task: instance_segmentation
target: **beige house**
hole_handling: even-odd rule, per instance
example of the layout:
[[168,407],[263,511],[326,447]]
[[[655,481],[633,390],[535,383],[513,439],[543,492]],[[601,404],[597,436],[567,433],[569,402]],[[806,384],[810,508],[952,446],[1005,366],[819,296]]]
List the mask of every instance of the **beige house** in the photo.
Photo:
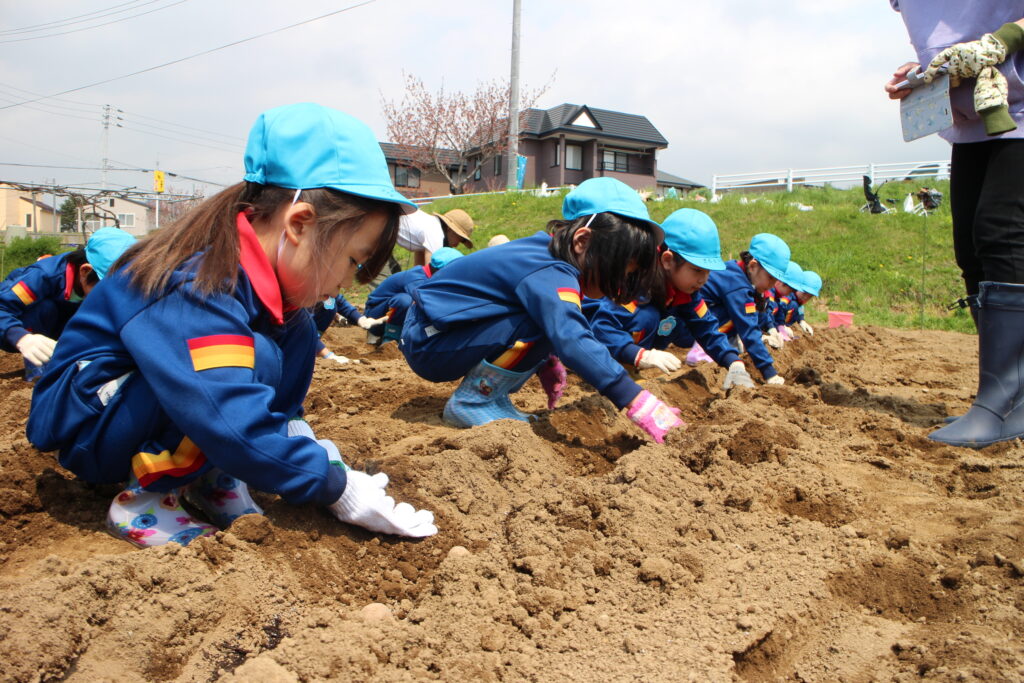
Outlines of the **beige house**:
[[28,232],[52,232],[59,231],[59,220],[52,205],[52,195],[45,195],[41,193],[31,193],[12,186],[0,184],[0,224],[5,230],[10,227],[23,227]]
[[138,236],[144,235],[155,226],[153,209],[146,203],[125,198],[108,196],[97,199],[94,204],[83,210],[86,231],[92,233],[102,227],[116,226],[133,235]]

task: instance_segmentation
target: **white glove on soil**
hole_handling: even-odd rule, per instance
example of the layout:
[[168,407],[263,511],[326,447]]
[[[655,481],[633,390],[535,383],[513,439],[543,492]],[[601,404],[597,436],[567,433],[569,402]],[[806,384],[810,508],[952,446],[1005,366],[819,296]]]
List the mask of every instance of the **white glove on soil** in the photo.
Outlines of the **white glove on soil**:
[[370,318],[366,316],[360,316],[357,322],[359,327],[365,330],[369,330],[372,328],[387,322],[387,317],[375,318]]
[[766,384],[771,385],[783,385],[785,382],[784,378],[780,375],[776,375],[766,381]]
[[814,332],[813,328],[804,320],[800,320],[798,324],[801,330],[807,334],[813,336]]
[[641,350],[638,355],[637,366],[639,369],[656,368],[667,374],[679,370],[682,365],[682,361],[671,353],[659,350]]
[[37,366],[41,366],[50,360],[55,349],[56,341],[44,335],[31,333],[24,336],[16,343],[16,347],[26,360]]
[[753,388],[755,385],[753,380],[747,371],[743,361],[737,360],[730,364],[726,377],[723,383],[723,389],[728,390],[735,386]]
[[385,473],[378,473],[372,476],[358,470],[348,470],[347,475],[347,484],[342,496],[327,508],[341,521],[363,527],[373,532],[413,537],[424,537],[436,534],[438,530],[434,523],[433,513],[427,510],[417,510],[407,503],[397,503],[384,492],[389,479]]
[[331,360],[343,365],[351,362],[350,358],[336,354],[333,352],[328,352],[328,354],[323,358]]
[[776,329],[773,328],[762,336],[762,341],[769,346],[776,349],[781,349],[783,345],[783,341],[779,333]]

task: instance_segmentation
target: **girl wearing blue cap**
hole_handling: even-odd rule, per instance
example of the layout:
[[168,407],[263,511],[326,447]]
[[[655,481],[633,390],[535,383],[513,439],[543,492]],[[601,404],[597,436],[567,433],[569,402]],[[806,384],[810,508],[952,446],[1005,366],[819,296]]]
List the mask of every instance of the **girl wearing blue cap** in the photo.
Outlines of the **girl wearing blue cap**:
[[815,330],[804,320],[804,307],[809,300],[819,295],[823,283],[821,278],[815,271],[805,270],[802,274],[799,285],[795,289],[793,296],[796,304],[791,324],[798,324],[802,331],[813,336]]
[[379,344],[397,340],[400,336],[407,312],[412,303],[412,292],[452,261],[463,256],[460,251],[452,247],[442,247],[431,255],[430,262],[422,266],[416,266],[389,276],[368,295],[365,311],[379,321],[375,328],[370,330],[379,340]]
[[673,343],[687,348],[699,343],[716,363],[728,369],[723,388],[754,385],[738,353],[718,329],[718,325],[699,292],[712,271],[723,270],[726,266],[720,256],[720,244],[717,227],[712,219],[701,211],[685,208],[672,213],[662,224],[665,236],[658,263],[663,278],[655,283],[650,301],[618,304],[607,298],[585,301],[584,309],[596,337],[607,346],[618,361],[641,369],[655,367],[667,373],[678,370],[682,364],[675,355],[663,350]]
[[794,261],[790,261],[783,278],[777,281],[774,288],[777,300],[775,309],[773,313],[773,321],[776,330],[783,342],[791,341],[795,338],[789,327],[792,324],[796,324],[795,316],[799,305],[796,298],[796,292],[803,281],[803,269]]
[[504,418],[526,420],[530,417],[513,407],[509,396],[537,372],[553,409],[564,387],[565,375],[560,359],[611,401],[659,443],[670,428],[682,425],[677,412],[636,384],[594,336],[581,309],[583,295],[627,303],[648,290],[655,271],[656,249],[664,236],[635,191],[611,177],[586,180],[564,198],[562,220],[549,222],[547,231],[471,254],[455,261],[415,290],[399,345],[414,372],[433,382],[463,380],[444,408],[445,421],[465,428]]
[[741,252],[740,259],[728,262],[724,270],[712,272],[701,292],[713,314],[720,324],[719,330],[729,336],[737,335],[765,380],[770,384],[783,384],[784,380],[776,371],[773,358],[765,346],[759,323],[759,316],[764,307],[763,293],[772,287],[776,280],[783,278],[790,259],[790,249],[782,239],[769,233],[759,233],[752,238],[749,251]]
[[12,271],[0,286],[0,347],[9,352],[18,352],[22,354],[26,368],[26,379],[31,380],[41,375],[41,369],[49,361],[62,331],[83,300],[106,274],[109,267],[136,239],[131,235],[115,227],[105,227],[95,232],[84,247],[71,252],[41,259],[30,265]]
[[[139,546],[189,542],[225,526],[242,513],[260,512],[246,486],[277,494],[289,502],[324,504],[338,519],[379,532],[418,537],[437,533],[431,513],[396,503],[384,493],[388,477],[349,470],[332,442],[317,439],[302,417],[302,406],[312,375],[317,334],[307,308],[350,283],[354,274],[365,282],[384,265],[394,243],[399,212],[414,208],[391,185],[382,151],[368,127],[350,116],[315,104],[297,104],[263,112],[249,135],[245,181],[220,192],[183,218],[128,250],[68,325],[47,372],[35,388],[27,430],[30,442],[42,450],[59,450],[61,464],[87,482],[129,482],[109,507],[108,526],[112,533]],[[179,494],[196,504],[217,527],[195,520],[179,505]]]

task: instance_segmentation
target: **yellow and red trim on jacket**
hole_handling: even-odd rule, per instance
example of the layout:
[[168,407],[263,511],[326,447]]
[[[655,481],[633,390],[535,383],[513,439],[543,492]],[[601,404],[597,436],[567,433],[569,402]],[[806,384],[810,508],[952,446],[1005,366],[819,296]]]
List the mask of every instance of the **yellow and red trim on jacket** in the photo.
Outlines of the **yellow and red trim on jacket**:
[[746,302],[744,305],[744,311],[747,315],[756,313],[756,306],[755,302]]
[[708,308],[706,302],[702,299],[698,305],[694,309],[695,314],[699,318],[703,318],[707,314]]
[[167,450],[163,450],[159,453],[139,452],[132,457],[131,463],[132,471],[143,488],[164,476],[181,477],[196,471],[206,463],[206,457],[201,451],[188,437],[184,437],[173,453]]
[[535,344],[535,342],[516,341],[513,346],[504,352],[493,361],[492,364],[503,369],[510,370],[516,367],[523,358]]
[[37,296],[27,284],[23,281],[19,281],[10,289],[26,307],[36,302]]
[[254,368],[255,360],[254,340],[252,336],[238,335],[210,335],[187,340],[191,360],[195,371],[224,367],[235,367]]
[[582,296],[580,291],[572,288],[558,288],[557,291],[558,297],[563,301],[573,304],[581,308],[581,302]]

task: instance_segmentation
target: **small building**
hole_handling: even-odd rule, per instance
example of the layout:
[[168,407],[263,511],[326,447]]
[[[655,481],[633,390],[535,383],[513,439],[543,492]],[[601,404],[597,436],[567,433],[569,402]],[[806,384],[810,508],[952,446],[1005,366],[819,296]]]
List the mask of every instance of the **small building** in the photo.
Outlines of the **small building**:
[[83,208],[83,218],[87,232],[92,233],[102,227],[116,226],[135,236],[142,236],[155,226],[154,219],[154,211],[148,203],[128,198],[111,196],[105,196],[96,199],[93,203]]
[[706,187],[705,185],[697,182],[658,170],[656,174],[657,192],[658,196],[665,196],[669,189],[673,188],[680,194],[696,189]]
[[[52,195],[22,189],[15,186],[0,184],[0,224],[5,230],[9,227],[15,227],[24,228],[26,233],[33,232],[51,232],[59,231],[59,220],[52,205]],[[47,203],[45,199],[50,199],[51,203]]]
[[[614,177],[636,189],[654,190],[657,186],[657,151],[668,147],[668,142],[645,116],[567,103],[545,110],[532,108],[524,111],[519,144],[519,154],[528,158],[523,187],[550,186],[555,187],[579,183],[592,177]],[[504,157],[500,155],[483,159],[467,188],[467,193],[507,187]]]
[[[381,142],[380,145],[385,156],[392,182],[398,191],[404,196],[411,199],[423,197],[431,197],[447,195],[451,193],[451,187],[447,178],[435,169],[420,170],[413,165],[408,150],[397,144]],[[446,150],[441,150],[442,155],[446,155],[453,177],[457,168],[457,159],[454,154]]]

